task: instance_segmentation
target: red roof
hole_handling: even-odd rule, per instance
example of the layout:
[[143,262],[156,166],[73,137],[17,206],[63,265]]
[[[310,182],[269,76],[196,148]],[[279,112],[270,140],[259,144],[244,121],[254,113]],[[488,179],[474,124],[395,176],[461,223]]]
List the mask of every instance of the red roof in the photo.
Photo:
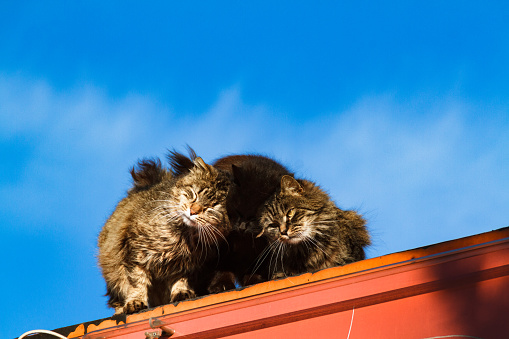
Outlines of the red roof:
[[509,227],[499,230],[366,260],[348,265],[255,285],[242,289],[207,296],[173,305],[167,305],[119,319],[108,319],[69,327],[56,331],[71,337],[80,337],[89,339],[110,338],[145,338],[146,333],[165,334],[163,330],[175,332],[171,338],[419,338],[500,338],[509,331],[507,316],[509,308]]

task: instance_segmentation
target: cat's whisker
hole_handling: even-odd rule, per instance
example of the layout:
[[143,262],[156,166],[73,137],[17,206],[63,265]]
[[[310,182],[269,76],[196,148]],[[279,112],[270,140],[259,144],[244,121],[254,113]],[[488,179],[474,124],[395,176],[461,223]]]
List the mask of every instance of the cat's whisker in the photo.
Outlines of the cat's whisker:
[[211,227],[213,228],[209,229],[211,236],[216,247],[217,255],[218,260],[219,260],[220,254],[220,248],[218,239],[215,235],[214,237],[213,229],[215,228]]
[[156,218],[157,220],[158,221],[165,217],[165,213],[167,213],[167,211],[166,210],[162,210],[162,211],[156,214],[150,221],[151,224]]
[[330,223],[334,223],[334,224],[338,223],[338,220],[319,220],[318,224],[319,223],[325,223],[323,224]]
[[320,251],[321,251],[324,257],[327,257],[327,253],[326,253],[325,249],[317,240],[310,237],[307,237],[304,241],[313,245]]
[[168,206],[175,207],[179,205],[175,203],[174,204],[173,200],[165,199],[154,199],[156,200],[151,200],[152,203],[156,202],[159,203],[163,203]]
[[209,235],[206,229],[202,227],[199,227],[200,230],[202,235],[203,235],[202,241],[202,245],[205,251],[205,258],[209,257],[208,256],[208,251],[210,247],[210,240]]
[[200,255],[198,259],[198,262],[200,262],[202,257],[203,251],[202,234],[200,230],[198,228],[197,232],[198,236],[197,245],[198,249],[202,249],[200,251]]
[[[143,216],[147,214],[151,214],[159,210],[162,210],[154,216],[150,221],[151,222],[153,222],[158,216],[163,215],[165,217],[169,215],[176,215],[176,212],[173,210],[169,208],[172,208],[166,205],[161,205],[150,210],[143,214]],[[169,222],[173,220],[174,219],[168,219],[167,217],[167,221]],[[160,220],[160,217],[159,219],[156,220]],[[166,214],[166,215],[163,214],[167,213]]]
[[152,209],[151,210],[146,212],[145,214],[151,214],[155,213],[159,211],[165,211],[169,213],[175,213],[175,208],[174,208],[170,206],[165,205],[161,205],[161,206],[156,207]]
[[210,229],[205,225],[200,227],[202,230],[206,238],[206,242],[207,250],[208,252],[208,249],[212,249],[213,246],[211,245],[215,245],[217,249],[217,246],[216,241],[214,237],[210,232]]
[[298,237],[304,245],[306,248],[308,252],[310,252],[310,248],[308,244],[308,240],[307,237],[306,237],[301,234],[299,234]]
[[213,232],[218,235],[227,243],[226,237],[224,236],[222,232],[221,232],[214,226],[210,224],[209,225],[210,227]]
[[159,206],[158,206],[154,208],[149,210],[142,214],[142,216],[146,216],[145,215],[153,213],[159,210],[164,210],[162,211],[166,210],[166,206],[165,205],[161,205]]
[[[252,274],[250,275],[249,280],[250,280],[263,263],[269,254],[270,253],[272,252],[272,249],[276,243],[275,241],[264,248],[262,252],[258,255],[257,260],[256,260],[254,269],[252,270]],[[270,267],[269,265],[269,269],[270,271]]]
[[[277,254],[279,249],[281,245],[281,242],[277,241],[275,241],[273,246],[274,250],[272,252],[271,250],[271,255],[269,263],[269,272],[271,276],[277,271]],[[271,272],[272,262],[275,255],[274,266],[274,268]]]
[[169,212],[171,213],[167,213],[160,216],[158,220],[165,218],[166,223],[170,224],[171,223],[176,220],[180,218],[180,215],[173,213]]
[[206,211],[209,212],[218,216],[218,218],[222,218],[223,217],[223,213],[214,209],[215,208],[210,208]]
[[286,273],[284,269],[284,262],[283,264],[284,255],[286,247],[286,245],[282,242],[281,242],[278,249],[278,256],[281,251],[280,257],[281,259],[281,270],[285,276],[286,278]]
[[181,218],[181,215],[174,213],[170,213],[166,214],[166,220],[169,222],[173,222],[173,221],[178,219]]
[[211,248],[213,243],[216,247],[219,256],[219,246],[215,236],[213,234],[211,229],[211,225],[207,224],[205,224],[201,226],[201,228],[207,236],[207,241],[209,246],[210,246]]
[[219,245],[216,240],[217,237],[213,235],[216,234],[220,237],[227,243],[227,241],[225,237],[222,232],[221,232],[208,220],[202,216],[200,216],[195,220],[202,226],[200,227],[205,227],[210,234],[211,239],[215,241],[216,242],[216,246],[219,247]]

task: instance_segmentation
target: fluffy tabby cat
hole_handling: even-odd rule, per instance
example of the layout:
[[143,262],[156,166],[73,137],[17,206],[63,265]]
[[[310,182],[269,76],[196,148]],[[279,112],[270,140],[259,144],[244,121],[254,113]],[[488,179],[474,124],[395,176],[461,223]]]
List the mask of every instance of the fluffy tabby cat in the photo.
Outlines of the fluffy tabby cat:
[[364,247],[370,245],[370,237],[366,228],[364,219],[354,211],[344,211],[338,208],[326,193],[310,181],[297,179],[285,174],[281,179],[280,189],[264,205],[258,212],[258,220],[262,229],[259,235],[267,239],[269,244],[259,256],[257,266],[267,279],[273,279],[318,270],[365,259]]
[[[214,293],[234,288],[238,285],[248,285],[265,280],[261,275],[252,273],[256,259],[267,244],[267,239],[255,237],[261,230],[257,218],[258,209],[277,191],[282,175],[292,175],[285,167],[269,158],[257,155],[233,155],[218,159],[213,165],[218,169],[230,173],[233,178],[233,182],[226,203],[229,219],[233,229],[227,237],[227,245],[222,246],[219,264],[213,279],[208,288],[209,293]],[[167,156],[174,175],[184,175],[192,165],[192,160],[197,154],[188,146],[189,157],[174,150]]]
[[99,236],[98,243],[99,249],[98,260],[107,285],[108,305],[115,308],[115,313],[132,313],[144,308],[182,300],[206,293],[206,287],[213,274],[211,267],[216,264],[219,245],[224,240],[230,229],[225,203],[230,184],[228,175],[204,163],[201,158],[196,157],[187,173],[176,177],[161,167],[160,161],[146,161],[139,163],[139,168],[131,171],[134,182],[134,186],[119,204],[104,226]]

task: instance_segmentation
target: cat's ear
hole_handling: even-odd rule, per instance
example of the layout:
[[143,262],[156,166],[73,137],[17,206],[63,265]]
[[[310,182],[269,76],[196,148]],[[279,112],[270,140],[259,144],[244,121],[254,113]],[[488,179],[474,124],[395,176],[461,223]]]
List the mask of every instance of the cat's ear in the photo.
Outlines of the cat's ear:
[[192,149],[188,146],[189,157],[183,154],[178,152],[174,149],[168,151],[167,158],[171,168],[172,173],[175,177],[186,174],[195,166],[193,161],[196,157],[196,155]]
[[193,162],[195,166],[196,167],[201,169],[205,171],[210,174],[214,173],[214,171],[215,171],[213,167],[205,163],[201,157],[196,157]]
[[291,176],[287,175],[284,175],[281,179],[281,194],[284,194],[299,195],[304,191],[303,188],[297,180]]

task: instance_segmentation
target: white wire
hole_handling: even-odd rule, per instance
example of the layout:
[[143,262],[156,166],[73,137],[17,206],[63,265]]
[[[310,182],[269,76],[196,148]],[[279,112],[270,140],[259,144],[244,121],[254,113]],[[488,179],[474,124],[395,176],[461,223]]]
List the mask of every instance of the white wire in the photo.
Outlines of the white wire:
[[18,339],[21,339],[29,335],[34,334],[42,333],[52,335],[62,339],[66,339],[68,338],[56,332],[45,330],[33,330],[23,333],[20,337],[19,335]]
[[352,314],[350,326],[348,333],[347,339],[351,338],[350,337],[350,335],[353,323],[355,308],[352,309]]

